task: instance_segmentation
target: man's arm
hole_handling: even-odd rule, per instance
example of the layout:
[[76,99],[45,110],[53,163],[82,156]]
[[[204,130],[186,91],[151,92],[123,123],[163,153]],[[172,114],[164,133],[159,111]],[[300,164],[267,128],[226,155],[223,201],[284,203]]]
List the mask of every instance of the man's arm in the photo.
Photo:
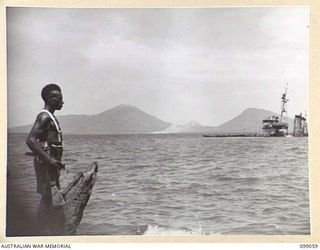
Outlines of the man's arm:
[[51,119],[48,114],[44,113],[42,113],[38,115],[36,120],[27,138],[26,142],[29,147],[33,152],[34,154],[38,156],[47,163],[53,166],[58,168],[62,168],[64,166],[61,162],[54,159],[49,156],[42,148],[38,140],[44,132],[51,120]]

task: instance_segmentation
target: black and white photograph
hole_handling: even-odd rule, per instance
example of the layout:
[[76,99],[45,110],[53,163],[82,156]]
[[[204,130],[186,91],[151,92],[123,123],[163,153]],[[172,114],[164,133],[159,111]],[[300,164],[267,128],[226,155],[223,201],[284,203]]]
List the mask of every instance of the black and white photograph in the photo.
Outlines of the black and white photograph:
[[6,237],[25,236],[193,236],[239,235],[311,235],[308,144],[309,132],[309,74],[310,6],[286,6],[135,8],[6,7],[7,129],[7,148]]

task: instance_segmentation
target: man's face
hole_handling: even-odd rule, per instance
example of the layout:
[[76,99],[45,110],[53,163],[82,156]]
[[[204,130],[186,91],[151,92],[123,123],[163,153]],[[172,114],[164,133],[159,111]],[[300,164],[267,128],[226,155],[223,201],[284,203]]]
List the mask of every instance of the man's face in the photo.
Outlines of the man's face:
[[51,91],[48,97],[48,102],[52,108],[54,108],[56,110],[61,110],[64,103],[63,100],[62,94],[61,92],[57,90],[52,90],[54,91]]

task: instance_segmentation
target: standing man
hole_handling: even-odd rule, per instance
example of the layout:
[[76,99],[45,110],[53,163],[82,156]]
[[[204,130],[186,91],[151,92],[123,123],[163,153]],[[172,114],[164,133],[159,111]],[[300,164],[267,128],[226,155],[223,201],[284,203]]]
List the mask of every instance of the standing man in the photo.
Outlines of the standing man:
[[37,221],[36,226],[37,234],[42,235],[63,235],[64,224],[65,220],[63,204],[59,206],[54,206],[52,192],[52,190],[60,190],[60,185],[59,181],[60,171],[64,166],[61,161],[63,148],[62,147],[62,133],[58,121],[54,115],[55,110],[61,110],[64,103],[60,87],[55,84],[47,84],[42,90],[41,95],[44,102],[44,109],[39,113],[33,126],[27,138],[26,142],[35,155],[34,163],[37,185],[37,192],[41,194],[41,199],[37,214]]

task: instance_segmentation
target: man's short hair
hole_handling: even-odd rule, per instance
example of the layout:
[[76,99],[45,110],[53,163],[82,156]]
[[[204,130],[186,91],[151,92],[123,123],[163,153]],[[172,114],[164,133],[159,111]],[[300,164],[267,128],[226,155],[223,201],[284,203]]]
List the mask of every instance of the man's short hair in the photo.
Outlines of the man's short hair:
[[46,102],[51,91],[52,91],[56,90],[61,92],[61,88],[58,85],[54,84],[49,84],[47,85],[42,89],[41,94],[42,99]]

